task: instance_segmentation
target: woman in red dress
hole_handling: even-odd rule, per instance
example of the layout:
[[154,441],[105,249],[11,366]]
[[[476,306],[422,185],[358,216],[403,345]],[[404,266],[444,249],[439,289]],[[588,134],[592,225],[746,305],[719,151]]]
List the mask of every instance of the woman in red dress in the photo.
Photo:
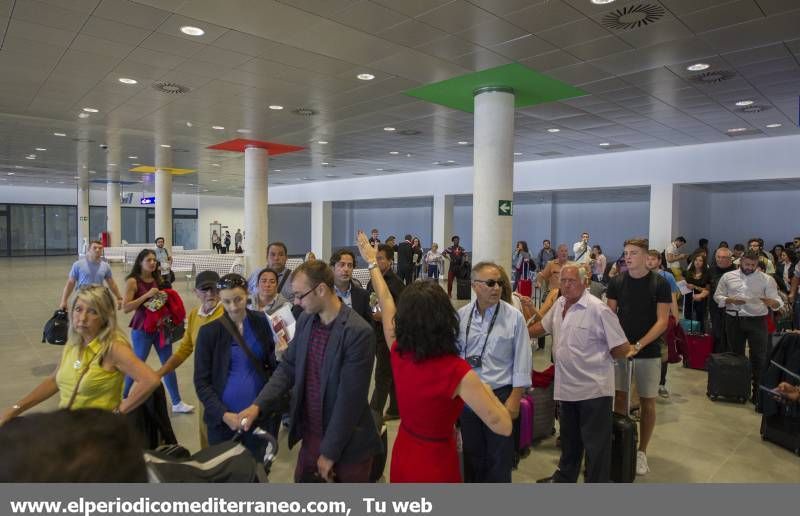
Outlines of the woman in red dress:
[[379,300],[386,343],[391,349],[391,361],[401,422],[392,453],[390,482],[462,482],[456,445],[455,424],[465,403],[496,433],[509,436],[513,426],[509,412],[458,353],[456,343],[459,331],[459,322],[457,314],[444,290],[435,282],[415,282],[405,288],[396,307],[375,260],[376,248],[370,246],[366,235],[359,230],[358,244],[361,255],[369,265],[371,280]]

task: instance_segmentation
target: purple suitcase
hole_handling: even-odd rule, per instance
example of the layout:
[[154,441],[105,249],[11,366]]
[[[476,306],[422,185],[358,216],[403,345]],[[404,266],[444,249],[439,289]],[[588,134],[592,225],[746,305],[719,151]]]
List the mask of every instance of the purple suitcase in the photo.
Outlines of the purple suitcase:
[[532,397],[528,394],[524,394],[521,399],[520,403],[519,426],[519,435],[518,448],[522,456],[526,455],[532,445],[533,437],[533,428],[534,406]]

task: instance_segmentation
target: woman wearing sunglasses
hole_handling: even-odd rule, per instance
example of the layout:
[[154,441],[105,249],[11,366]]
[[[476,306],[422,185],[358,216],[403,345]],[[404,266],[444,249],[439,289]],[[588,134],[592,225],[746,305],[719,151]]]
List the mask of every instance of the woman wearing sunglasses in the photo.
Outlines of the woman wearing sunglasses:
[[[116,315],[116,301],[104,286],[93,285],[79,289],[70,309],[71,317],[68,340],[65,345],[58,368],[32,391],[0,417],[0,425],[57,394],[59,395],[59,408],[76,409],[94,408],[123,413],[128,413],[146,400],[159,384],[159,376],[135,356],[127,339],[118,326]],[[123,380],[126,375],[133,378],[137,386],[133,394],[126,399],[122,399]]]
[[[224,313],[221,317],[202,326],[196,342],[194,382],[198,397],[204,406],[204,421],[207,427],[208,441],[211,445],[230,440],[242,426],[237,414],[251,405],[276,368],[275,348],[272,330],[265,313],[247,308],[248,292],[245,278],[237,274],[227,274],[216,283]],[[254,436],[251,430],[244,434],[242,442],[259,461],[263,456],[266,442]],[[271,417],[263,421],[256,424],[276,436],[280,418]]]
[[455,424],[465,403],[496,433],[507,436],[511,434],[512,424],[509,412],[458,353],[456,342],[459,332],[459,319],[447,295],[439,285],[433,282],[415,282],[405,288],[396,306],[380,271],[375,264],[377,249],[371,246],[365,234],[359,230],[358,245],[361,255],[369,264],[371,280],[379,300],[385,337],[385,344],[391,348],[391,363],[396,386],[401,423],[392,453],[390,482],[462,482],[456,445]]

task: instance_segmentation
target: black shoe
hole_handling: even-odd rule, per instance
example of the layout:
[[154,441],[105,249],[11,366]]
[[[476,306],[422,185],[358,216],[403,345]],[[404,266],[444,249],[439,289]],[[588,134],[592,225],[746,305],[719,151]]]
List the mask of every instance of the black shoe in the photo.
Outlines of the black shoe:
[[554,476],[551,476],[547,477],[536,480],[536,483],[556,483]]

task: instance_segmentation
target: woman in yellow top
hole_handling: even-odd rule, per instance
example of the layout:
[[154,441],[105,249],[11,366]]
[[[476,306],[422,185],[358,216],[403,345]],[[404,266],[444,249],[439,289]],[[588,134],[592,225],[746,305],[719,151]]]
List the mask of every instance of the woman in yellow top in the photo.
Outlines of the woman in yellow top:
[[[125,335],[119,330],[116,317],[116,303],[106,288],[99,285],[93,285],[79,290],[72,304],[70,332],[57,370],[20,401],[0,416],[0,425],[55,395],[60,395],[59,408],[76,409],[97,408],[126,414],[145,401],[157,387],[160,380],[156,373],[135,356]],[[131,376],[138,386],[127,399],[122,400],[122,388],[125,375]]]

